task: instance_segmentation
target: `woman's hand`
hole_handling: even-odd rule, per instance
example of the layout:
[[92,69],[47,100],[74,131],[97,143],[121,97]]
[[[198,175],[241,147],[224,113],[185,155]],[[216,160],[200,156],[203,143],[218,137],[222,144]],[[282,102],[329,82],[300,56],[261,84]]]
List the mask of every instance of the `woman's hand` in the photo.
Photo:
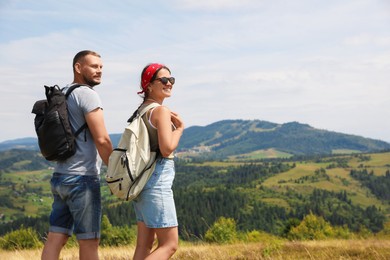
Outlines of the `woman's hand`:
[[181,118],[177,113],[173,112],[171,112],[171,121],[177,130],[179,130],[183,131],[184,129],[184,124]]

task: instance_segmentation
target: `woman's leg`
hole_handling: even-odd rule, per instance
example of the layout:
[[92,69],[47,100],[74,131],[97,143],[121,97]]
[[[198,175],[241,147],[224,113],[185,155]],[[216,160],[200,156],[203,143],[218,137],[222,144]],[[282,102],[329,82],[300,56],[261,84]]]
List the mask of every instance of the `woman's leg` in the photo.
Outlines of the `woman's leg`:
[[156,233],[158,241],[158,246],[146,259],[150,260],[153,259],[160,260],[165,259],[169,259],[176,251],[178,247],[178,228],[176,227],[172,227],[168,228],[159,228],[153,229]]
[[152,249],[155,236],[155,234],[154,229],[152,229],[147,227],[144,222],[137,222],[137,240],[136,247],[133,258],[135,260],[142,260],[146,258],[150,253]]

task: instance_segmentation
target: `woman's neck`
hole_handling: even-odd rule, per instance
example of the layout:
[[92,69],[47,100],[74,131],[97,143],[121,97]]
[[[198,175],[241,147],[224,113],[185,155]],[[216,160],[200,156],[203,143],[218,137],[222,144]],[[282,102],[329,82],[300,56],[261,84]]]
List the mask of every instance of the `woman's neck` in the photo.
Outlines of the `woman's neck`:
[[161,106],[162,102],[160,102],[152,98],[148,98],[144,101],[147,102],[152,102],[159,103]]

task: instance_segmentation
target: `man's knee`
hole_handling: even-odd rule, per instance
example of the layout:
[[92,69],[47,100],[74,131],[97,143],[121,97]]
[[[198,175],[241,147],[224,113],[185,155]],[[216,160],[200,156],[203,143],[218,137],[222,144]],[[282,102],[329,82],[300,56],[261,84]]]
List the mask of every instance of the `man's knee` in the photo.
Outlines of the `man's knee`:
[[98,250],[99,243],[99,239],[84,239],[82,240],[78,240],[79,246],[79,259],[82,260],[95,260],[99,259]]
[[46,244],[50,244],[52,246],[61,247],[61,248],[67,243],[69,236],[65,234],[59,233],[57,233],[49,232],[47,238]]
[[78,240],[78,242],[81,249],[81,247],[90,248],[95,248],[97,249],[99,245],[99,239],[82,239]]

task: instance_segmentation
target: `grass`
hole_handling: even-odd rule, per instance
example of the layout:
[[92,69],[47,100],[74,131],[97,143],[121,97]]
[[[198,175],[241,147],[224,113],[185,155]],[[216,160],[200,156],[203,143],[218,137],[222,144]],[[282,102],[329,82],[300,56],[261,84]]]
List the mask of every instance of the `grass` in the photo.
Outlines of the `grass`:
[[292,155],[288,153],[283,152],[273,149],[268,149],[264,150],[260,150],[249,153],[233,156],[229,156],[229,159],[232,160],[241,160],[239,161],[246,160],[255,160],[269,158],[288,158],[292,157]]
[[342,149],[334,149],[333,151],[332,149],[332,154],[336,155],[345,154],[353,154],[362,153],[358,150]]
[[366,161],[362,161],[357,158],[354,159],[349,162],[350,167],[355,168],[366,168],[369,172],[373,171],[374,174],[380,176],[385,175],[386,171],[390,170],[390,152],[386,152],[388,153],[367,154],[368,157],[369,155],[370,160]]
[[323,167],[319,165],[314,163],[309,164],[303,163],[296,163],[296,167],[286,172],[275,175],[265,180],[263,184],[264,186],[272,188],[272,187],[285,186],[289,186],[293,185],[294,187],[294,181],[298,179],[303,177],[312,175],[316,169]]
[[[294,259],[316,259],[320,260],[337,259],[363,259],[367,260],[376,259],[390,259],[390,240],[371,239],[361,240],[355,239],[353,240],[336,240],[314,241],[304,241],[298,242],[284,241],[278,244],[268,242],[256,243],[238,243],[227,245],[223,245],[200,243],[197,244],[193,243],[183,242],[172,259],[176,259],[195,260],[200,259],[204,260],[235,259],[281,259],[285,260]],[[100,248],[99,251],[100,259],[109,260],[133,259],[134,246],[126,246],[128,247]],[[41,250],[19,250],[17,251],[0,251],[0,259],[15,260],[31,260],[40,259]],[[62,251],[60,259],[65,260],[74,260],[78,259],[78,248],[69,248]]]

